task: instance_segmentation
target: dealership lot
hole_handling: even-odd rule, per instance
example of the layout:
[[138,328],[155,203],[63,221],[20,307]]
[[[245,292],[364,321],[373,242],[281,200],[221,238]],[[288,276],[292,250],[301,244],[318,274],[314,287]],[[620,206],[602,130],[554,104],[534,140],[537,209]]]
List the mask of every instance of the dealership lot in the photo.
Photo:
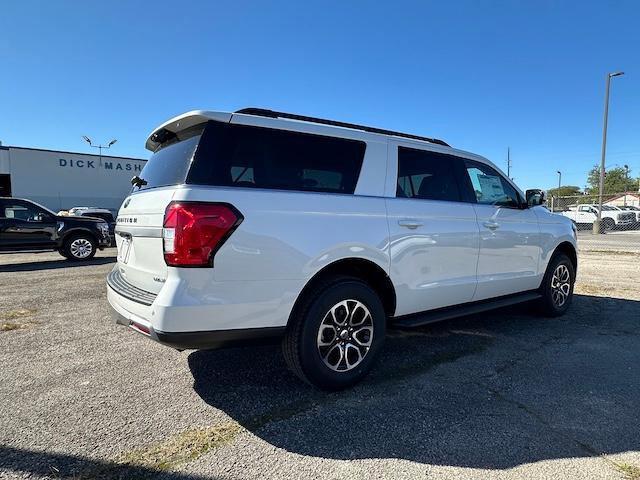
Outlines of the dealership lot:
[[351,391],[327,394],[303,385],[286,370],[277,345],[206,352],[178,352],[158,345],[110,321],[103,280],[115,261],[115,250],[107,249],[88,264],[70,264],[54,253],[0,255],[0,478],[87,478],[154,477],[163,468],[162,478],[418,478],[638,478],[640,471],[640,236],[631,232],[594,237],[580,231],[581,251],[575,303],[565,318],[539,319],[528,305],[464,318],[408,332],[391,331],[383,356],[373,374]]

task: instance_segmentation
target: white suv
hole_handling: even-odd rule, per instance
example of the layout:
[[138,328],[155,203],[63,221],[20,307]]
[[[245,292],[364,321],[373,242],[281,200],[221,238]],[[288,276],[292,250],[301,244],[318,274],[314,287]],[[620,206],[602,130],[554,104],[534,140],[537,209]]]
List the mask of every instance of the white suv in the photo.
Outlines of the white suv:
[[410,327],[524,301],[537,300],[547,315],[562,315],[571,303],[577,264],[575,228],[568,218],[552,214],[540,205],[544,196],[537,190],[524,194],[487,159],[452,148],[439,140],[351,124],[258,109],[246,109],[233,113],[194,111],[174,118],[155,130],[145,144],[153,153],[119,211],[116,228],[118,263],[108,277],[108,298],[119,322],[162,343],[179,349],[210,348],[256,340],[282,338],[284,355],[293,371],[307,382],[326,389],[344,388],[361,379],[369,371],[382,346],[387,325]]

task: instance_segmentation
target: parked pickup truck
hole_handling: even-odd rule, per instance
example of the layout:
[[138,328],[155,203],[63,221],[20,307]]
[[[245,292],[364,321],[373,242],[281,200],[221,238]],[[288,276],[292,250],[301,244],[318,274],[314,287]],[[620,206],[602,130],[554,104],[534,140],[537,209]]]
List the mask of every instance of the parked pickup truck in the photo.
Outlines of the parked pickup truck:
[[[634,212],[626,211],[622,211],[614,207],[602,205],[602,229],[606,231],[618,228],[630,228],[636,221],[636,217]],[[558,213],[569,218],[579,227],[590,228],[597,218],[598,206],[590,204],[583,204],[570,206],[568,210],[563,212]]]
[[110,245],[109,226],[104,220],[97,218],[87,218],[72,216],[61,216],[34,202],[24,199],[5,197],[0,197],[0,252],[7,251],[43,251],[52,250],[57,251],[66,258],[73,261],[82,261],[91,259],[99,248],[101,250]]

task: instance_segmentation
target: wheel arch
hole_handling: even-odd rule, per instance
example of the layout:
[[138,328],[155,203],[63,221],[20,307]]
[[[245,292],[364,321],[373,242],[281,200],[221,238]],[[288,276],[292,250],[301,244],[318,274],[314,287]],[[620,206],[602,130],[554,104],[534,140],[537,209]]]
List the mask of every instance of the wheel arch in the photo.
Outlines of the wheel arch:
[[81,234],[89,236],[97,245],[98,241],[97,235],[89,229],[80,227],[75,228],[71,229],[63,234],[63,235],[60,239],[60,247],[62,248],[69,239],[77,235]]
[[574,268],[574,272],[577,271],[578,263],[577,252],[575,246],[571,243],[567,241],[563,241],[555,248],[553,254],[551,258],[558,253],[562,253],[566,255],[571,261]]
[[340,276],[348,276],[357,278],[361,280],[374,290],[379,296],[384,308],[387,318],[394,316],[396,305],[396,293],[390,278],[384,270],[378,265],[370,260],[359,258],[344,258],[335,261],[325,266],[313,275],[306,283],[295,301],[288,320],[288,326],[291,322],[291,319],[297,314],[298,310],[304,299],[315,287],[331,277]]

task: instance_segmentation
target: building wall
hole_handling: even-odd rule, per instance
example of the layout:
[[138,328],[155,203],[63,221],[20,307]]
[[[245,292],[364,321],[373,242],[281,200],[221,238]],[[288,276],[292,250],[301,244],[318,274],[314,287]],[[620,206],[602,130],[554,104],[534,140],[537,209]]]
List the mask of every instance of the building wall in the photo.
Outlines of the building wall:
[[146,160],[104,156],[75,153],[39,150],[11,147],[5,147],[8,154],[9,171],[13,196],[30,199],[55,211],[66,209],[76,206],[95,206],[117,210],[131,189],[130,178],[140,173]]

